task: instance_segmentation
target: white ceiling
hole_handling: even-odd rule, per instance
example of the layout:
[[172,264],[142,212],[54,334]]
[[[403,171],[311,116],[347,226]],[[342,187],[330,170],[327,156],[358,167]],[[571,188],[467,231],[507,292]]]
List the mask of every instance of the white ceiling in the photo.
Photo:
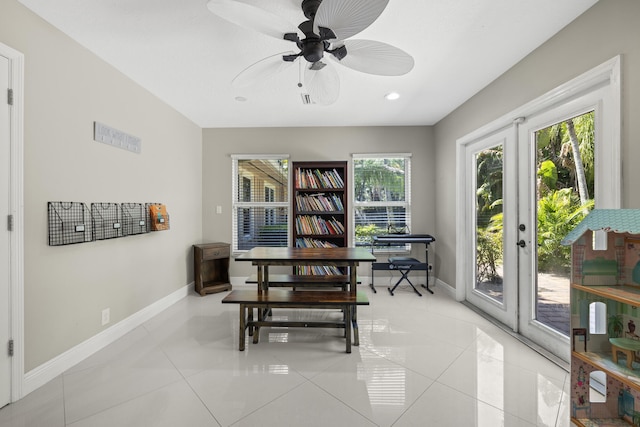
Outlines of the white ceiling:
[[[298,71],[295,67],[248,88],[238,89],[229,84],[240,71],[264,57],[293,49],[294,45],[229,23],[212,14],[207,8],[207,0],[18,0],[23,4],[203,128],[216,127],[254,127],[431,125],[436,123],[551,37],[598,0],[392,0],[378,20],[353,38],[381,41],[398,47],[415,57],[415,66],[410,73],[399,77],[383,77],[361,73],[336,64],[341,84],[340,98],[331,106],[303,105],[298,86]],[[280,15],[292,21],[292,30],[305,19],[300,8],[301,0],[241,0]],[[385,101],[384,94],[395,90],[402,95],[397,101]],[[247,98],[244,102],[236,101],[237,96]]]

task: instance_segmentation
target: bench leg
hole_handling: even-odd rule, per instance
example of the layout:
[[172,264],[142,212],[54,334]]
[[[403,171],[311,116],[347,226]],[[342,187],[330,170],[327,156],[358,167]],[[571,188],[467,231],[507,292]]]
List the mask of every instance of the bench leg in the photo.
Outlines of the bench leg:
[[359,332],[357,320],[357,306],[353,304],[352,308],[348,308],[351,312],[350,317],[351,315],[351,321],[353,332],[354,338],[353,345],[358,346],[359,346]]
[[[257,307],[257,317],[258,321],[264,321],[267,315],[267,312],[268,308]],[[259,342],[259,337],[260,327],[258,326],[254,326],[253,335],[253,343],[256,344]]]
[[245,347],[245,339],[246,321],[245,312],[247,307],[243,304],[240,304],[240,308],[239,310],[240,314],[239,331],[239,351],[244,351]]
[[374,285],[374,273],[373,264],[372,266],[371,275],[370,288],[374,291],[372,292],[377,293],[377,291]]
[[346,344],[346,353],[351,353],[351,330],[352,316],[352,312],[351,307],[347,306],[344,307],[345,323],[345,332],[346,338],[345,336]]

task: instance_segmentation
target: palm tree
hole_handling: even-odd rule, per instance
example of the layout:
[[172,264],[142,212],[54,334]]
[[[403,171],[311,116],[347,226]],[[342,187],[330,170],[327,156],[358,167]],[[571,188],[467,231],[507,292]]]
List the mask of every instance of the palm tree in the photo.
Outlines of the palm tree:
[[580,151],[580,144],[576,132],[573,119],[570,119],[565,122],[567,126],[568,134],[572,151],[575,170],[576,177],[581,204],[585,204],[589,199],[589,195],[584,168]]
[[[570,187],[576,188],[583,203],[588,200],[593,191],[594,173],[594,112],[589,112],[582,115],[575,117],[540,130],[536,132],[539,162],[550,160],[556,165],[558,172],[558,178],[555,190]],[[550,187],[548,191],[554,191]],[[541,198],[545,194],[539,194]]]
[[[355,172],[354,189],[355,200],[361,202],[379,202],[402,201],[405,196],[405,158],[377,158],[375,159],[368,159],[354,163]],[[356,239],[366,239],[368,235],[374,235],[386,231],[383,227],[397,226],[401,224],[390,224],[394,217],[394,208],[386,204],[386,211],[384,215],[379,215],[377,221],[366,218],[368,209],[361,210],[362,216],[356,223],[367,224],[363,226],[356,226]],[[381,224],[382,220],[388,224]],[[370,211],[375,213],[375,208]]]

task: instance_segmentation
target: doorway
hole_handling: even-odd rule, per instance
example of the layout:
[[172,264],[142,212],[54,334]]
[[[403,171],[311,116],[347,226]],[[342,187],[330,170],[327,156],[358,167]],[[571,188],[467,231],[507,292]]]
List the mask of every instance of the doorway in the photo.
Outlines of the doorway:
[[[0,226],[0,344],[3,346],[8,344],[10,339],[10,256],[10,233],[6,226]],[[10,210],[9,202],[10,195],[10,107],[7,102],[0,102],[0,215],[3,219],[8,217]],[[11,359],[7,351],[0,351],[0,408],[11,402]],[[10,63],[8,58],[0,55],[0,87],[5,94],[9,86]]]
[[458,257],[456,291],[459,300],[464,300],[536,345],[565,361],[569,361],[569,249],[559,244],[562,239],[592,207],[620,208],[620,111],[619,60],[614,59],[458,141],[458,170],[463,184],[458,194],[458,216]]
[[[1,273],[0,284],[0,341],[0,402],[4,404],[20,399],[24,394],[24,361],[23,357],[24,315],[24,261],[23,190],[24,186],[23,173],[23,119],[24,109],[23,105],[24,54],[0,43],[0,197],[0,269]],[[13,340],[13,357],[9,356],[7,349],[9,339]],[[11,101],[7,88],[11,88],[13,96]]]

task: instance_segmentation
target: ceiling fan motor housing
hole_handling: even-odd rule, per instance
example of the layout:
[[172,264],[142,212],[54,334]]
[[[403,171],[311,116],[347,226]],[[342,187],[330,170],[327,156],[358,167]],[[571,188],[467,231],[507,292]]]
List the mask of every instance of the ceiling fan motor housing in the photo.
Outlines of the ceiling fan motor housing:
[[309,62],[313,63],[318,61],[323,58],[323,54],[325,49],[325,43],[319,39],[313,39],[307,38],[302,41],[302,54],[305,59]]

